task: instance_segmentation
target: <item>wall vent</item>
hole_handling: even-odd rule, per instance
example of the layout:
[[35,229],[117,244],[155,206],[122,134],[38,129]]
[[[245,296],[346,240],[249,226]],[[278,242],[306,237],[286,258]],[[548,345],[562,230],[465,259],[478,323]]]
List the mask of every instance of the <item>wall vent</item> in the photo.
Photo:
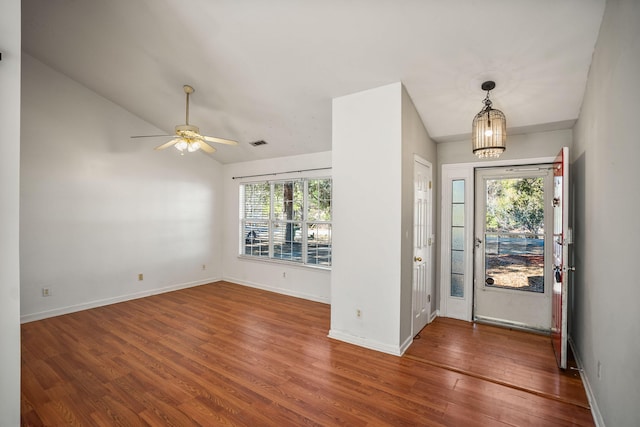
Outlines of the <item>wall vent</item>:
[[267,143],[267,142],[263,140],[259,140],[259,141],[252,142],[249,144],[255,147],[268,144]]

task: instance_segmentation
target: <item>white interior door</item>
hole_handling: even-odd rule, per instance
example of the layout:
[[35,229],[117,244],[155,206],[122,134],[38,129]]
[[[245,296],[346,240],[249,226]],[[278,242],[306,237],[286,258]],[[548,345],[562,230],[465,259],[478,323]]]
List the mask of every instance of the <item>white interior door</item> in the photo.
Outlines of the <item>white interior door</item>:
[[554,213],[553,230],[553,285],[551,325],[552,342],[558,365],[561,369],[566,369],[567,363],[568,305],[568,272],[572,268],[567,266],[568,256],[568,245],[572,243],[568,225],[569,200],[568,181],[568,148],[564,147],[557,156],[554,165],[554,195],[552,204]]
[[551,254],[549,246],[546,242],[551,241],[549,228],[545,224],[550,224],[552,183],[550,165],[537,166],[505,167],[476,170],[476,198],[474,270],[474,319],[545,331],[550,331],[551,297],[551,269],[548,262]]
[[432,179],[431,166],[428,162],[415,159],[414,164],[414,216],[413,225],[414,233],[413,240],[414,244],[413,259],[412,325],[412,330],[414,337],[429,322],[431,301],[431,272],[432,264],[431,259],[432,231],[432,201],[431,197],[432,187]]

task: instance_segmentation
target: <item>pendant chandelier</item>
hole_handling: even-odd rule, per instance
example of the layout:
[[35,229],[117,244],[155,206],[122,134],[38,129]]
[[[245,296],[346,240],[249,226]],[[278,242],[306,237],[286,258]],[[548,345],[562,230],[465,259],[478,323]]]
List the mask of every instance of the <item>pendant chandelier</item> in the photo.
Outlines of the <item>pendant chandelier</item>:
[[495,88],[496,84],[492,81],[486,81],[481,85],[481,89],[488,92],[483,102],[485,106],[473,119],[472,130],[472,143],[473,153],[482,159],[487,158],[497,158],[506,148],[506,116],[499,110],[493,109],[491,100],[489,98],[489,92]]

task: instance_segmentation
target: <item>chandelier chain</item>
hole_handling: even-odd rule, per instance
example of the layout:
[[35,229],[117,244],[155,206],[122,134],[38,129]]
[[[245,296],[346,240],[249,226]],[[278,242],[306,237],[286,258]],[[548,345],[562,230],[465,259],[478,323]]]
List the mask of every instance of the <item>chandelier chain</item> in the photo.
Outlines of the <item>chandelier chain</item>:
[[487,90],[487,93],[485,98],[483,101],[484,105],[485,103],[484,111],[486,111],[487,115],[487,123],[489,127],[491,127],[491,123],[490,112],[492,108],[492,102],[490,99],[490,90]]

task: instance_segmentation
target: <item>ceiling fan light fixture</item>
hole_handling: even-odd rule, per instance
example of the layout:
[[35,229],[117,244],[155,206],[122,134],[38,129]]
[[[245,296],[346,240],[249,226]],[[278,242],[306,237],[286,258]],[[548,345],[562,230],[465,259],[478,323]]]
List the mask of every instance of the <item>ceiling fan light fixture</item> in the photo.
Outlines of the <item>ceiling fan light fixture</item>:
[[486,81],[480,87],[488,93],[483,101],[486,106],[474,117],[472,125],[472,145],[473,153],[481,159],[490,158],[498,158],[506,149],[506,116],[499,110],[493,109],[491,100],[489,98],[490,91],[494,89],[496,85],[494,81]]
[[199,141],[195,141],[190,143],[189,143],[187,148],[188,152],[194,152],[200,149],[201,147],[201,145]]
[[188,142],[184,140],[181,140],[175,144],[175,148],[181,152],[188,148],[189,146]]

